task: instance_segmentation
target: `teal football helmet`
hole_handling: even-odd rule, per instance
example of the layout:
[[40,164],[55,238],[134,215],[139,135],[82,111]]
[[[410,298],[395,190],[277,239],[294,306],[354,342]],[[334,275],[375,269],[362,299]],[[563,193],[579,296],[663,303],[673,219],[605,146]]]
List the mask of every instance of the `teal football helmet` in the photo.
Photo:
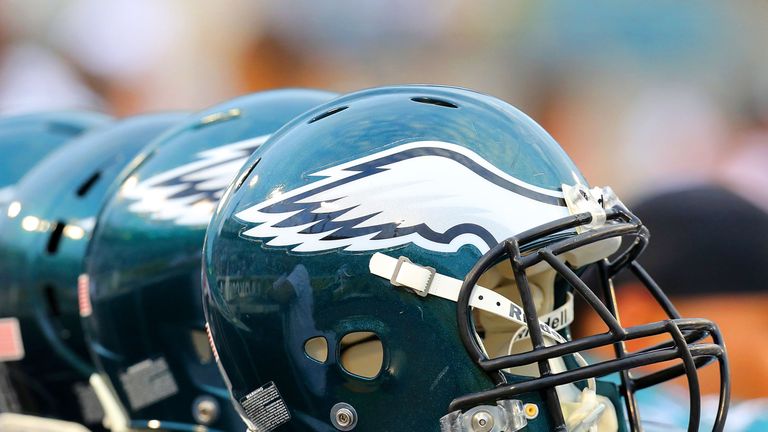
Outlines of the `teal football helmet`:
[[10,379],[10,385],[22,413],[78,422],[96,429],[101,428],[102,412],[88,380],[94,371],[86,349],[78,313],[77,288],[78,275],[82,273],[86,248],[97,212],[104,201],[109,186],[145,144],[183,118],[183,114],[155,114],[124,119],[85,134],[60,147],[34,166],[15,186],[11,203],[14,211],[0,217],[0,320],[14,323],[20,356],[5,363]]
[[106,115],[93,112],[42,112],[31,114],[4,117],[0,117],[0,151],[4,155],[0,160],[0,210],[11,198],[14,184],[30,169],[46,155],[68,141],[78,136],[91,128],[102,125],[108,122],[110,118]]
[[141,162],[125,178],[100,213],[88,251],[85,292],[81,295],[82,322],[89,337],[90,349],[100,371],[107,377],[115,399],[124,412],[123,425],[132,428],[159,428],[165,430],[239,430],[243,424],[232,408],[226,388],[213,357],[207,338],[201,302],[201,254],[204,232],[222,193],[251,154],[273,133],[297,115],[331,99],[334,95],[326,92],[296,89],[263,92],[237,98],[196,114],[145,150]]
[[[647,242],[648,232],[608,188],[591,188],[559,145],[529,117],[499,99],[462,89],[432,86],[405,86],[374,89],[346,95],[294,119],[251,156],[223,197],[207,231],[204,252],[204,307],[213,346],[238,412],[252,431],[321,431],[576,431],[605,432],[641,430],[633,392],[684,375],[690,381],[692,430],[697,430],[701,406],[696,368],[718,363],[722,384],[716,430],[722,430],[729,398],[727,359],[719,331],[713,323],[700,319],[683,319],[635,260]],[[670,319],[633,327],[620,325],[610,279],[623,270],[636,274],[668,313]],[[606,333],[572,339],[573,296],[580,296],[606,322]],[[623,341],[662,335],[666,341],[638,352],[627,352]],[[600,347],[614,347],[617,358],[589,363],[581,352]],[[640,376],[628,373],[645,364],[662,368]],[[582,276],[591,268],[600,275],[589,287]]]

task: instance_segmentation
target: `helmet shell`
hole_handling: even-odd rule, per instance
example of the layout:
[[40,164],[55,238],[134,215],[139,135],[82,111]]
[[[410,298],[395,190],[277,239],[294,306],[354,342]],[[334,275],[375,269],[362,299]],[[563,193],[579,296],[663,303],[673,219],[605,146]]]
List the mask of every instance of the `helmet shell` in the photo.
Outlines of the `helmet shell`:
[[83,269],[86,248],[97,212],[103,203],[109,187],[144,145],[183,118],[183,114],[165,113],[128,118],[83,135],[54,151],[36,165],[16,184],[13,199],[19,206],[18,212],[0,218],[0,316],[19,319],[25,355],[22,360],[6,363],[24,412],[100,426],[101,418],[86,379],[94,372],[86,349],[78,313],[77,280]]
[[[277,130],[297,115],[331,99],[333,94],[320,91],[295,89],[263,92],[237,98],[196,114],[145,150],[142,161],[124,179],[118,191],[110,197],[99,217],[90,246],[87,264],[92,312],[82,320],[89,337],[91,351],[100,369],[108,376],[117,396],[129,415],[132,427],[146,428],[151,420],[159,420],[163,429],[182,430],[204,427],[220,430],[242,429],[242,422],[232,408],[229,397],[208,343],[202,310],[200,282],[202,245],[205,230],[221,195],[252,152]],[[167,381],[164,387],[152,388],[141,384],[141,367],[136,365],[150,365]],[[200,411],[211,404],[214,408],[205,415]]]
[[47,154],[68,141],[78,136],[91,128],[103,125],[109,122],[110,117],[101,113],[84,112],[45,112],[14,116],[0,117],[0,151],[4,155],[0,160],[0,207],[11,198],[13,185],[31,168]]
[[[209,225],[204,253],[205,307],[212,336],[234,399],[247,406],[246,396],[274,384],[291,415],[283,430],[325,430],[332,427],[329,416],[336,403],[350,403],[358,413],[356,430],[439,430],[439,420],[455,397],[494,387],[491,379],[467,354],[458,335],[455,303],[431,295],[423,298],[370,273],[369,262],[374,252],[406,257],[441,274],[461,280],[484,252],[507,237],[567,214],[560,190],[562,184],[587,183],[557,143],[528,116],[498,99],[463,89],[431,86],[401,86],[368,90],[347,95],[298,117],[253,154]],[[373,379],[354,375],[341,365],[341,338],[352,332],[374,332],[383,343],[383,367]],[[540,202],[543,213],[536,218],[508,205],[510,193],[493,189],[501,183]],[[314,360],[305,350],[305,342],[318,337],[326,338],[329,354],[324,362]],[[420,157],[432,157],[425,166]]]

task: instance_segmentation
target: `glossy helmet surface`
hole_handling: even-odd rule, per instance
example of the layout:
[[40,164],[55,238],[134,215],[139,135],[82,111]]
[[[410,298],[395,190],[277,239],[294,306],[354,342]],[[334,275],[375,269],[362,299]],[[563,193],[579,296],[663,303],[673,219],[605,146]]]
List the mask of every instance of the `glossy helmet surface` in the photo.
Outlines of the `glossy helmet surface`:
[[[252,430],[338,430],[547,431],[613,431],[640,430],[632,392],[686,373],[691,384],[693,422],[700,409],[696,368],[718,359],[723,380],[718,429],[722,428],[728,399],[727,362],[717,328],[709,321],[680,319],[668,300],[633,260],[647,241],[647,231],[608,190],[592,189],[557,143],[529,117],[498,99],[461,89],[430,86],[376,88],[344,96],[295,119],[253,154],[224,197],[208,228],[204,253],[204,305],[214,347],[239,412]],[[638,273],[670,315],[669,320],[631,328],[622,327],[616,318],[609,277],[627,267]],[[573,295],[582,296],[607,323],[608,333],[570,340]],[[640,353],[626,353],[622,341],[662,334],[668,342]],[[621,358],[588,364],[578,352],[600,346],[614,347]],[[627,370],[673,358],[673,368],[634,379]],[[601,270],[600,286],[588,288],[578,276],[589,265]],[[593,378],[619,372],[621,385]],[[613,263],[604,259],[618,250],[627,250]],[[619,249],[620,237],[627,237],[627,248]],[[710,334],[714,344],[700,342]]]
[[94,219],[105,198],[108,188],[121,171],[150,140],[185,116],[180,114],[159,114],[134,117],[119,121],[85,134],[60,147],[34,166],[16,185],[12,200],[18,207],[17,211],[0,218],[0,316],[19,321],[24,356],[19,360],[6,363],[12,387],[24,413],[52,417],[84,423],[97,428],[101,423],[101,410],[88,383],[93,368],[86,349],[78,313],[77,284]]
[[42,112],[37,113],[4,117],[0,117],[0,151],[4,155],[0,160],[0,207],[6,204],[12,194],[13,185],[30,169],[47,154],[91,128],[105,124],[111,119],[107,115],[91,112]]
[[294,117],[333,98],[332,93],[295,89],[263,92],[237,98],[194,115],[144,151],[143,161],[128,174],[116,194],[111,197],[99,216],[89,250],[87,263],[90,303],[84,310],[83,323],[89,337],[91,351],[100,370],[107,375],[132,428],[158,427],[166,430],[191,430],[195,428],[233,430],[242,429],[242,423],[232,408],[227,391],[213,358],[205,330],[200,288],[201,254],[204,232],[221,195],[250,154],[278,129]]

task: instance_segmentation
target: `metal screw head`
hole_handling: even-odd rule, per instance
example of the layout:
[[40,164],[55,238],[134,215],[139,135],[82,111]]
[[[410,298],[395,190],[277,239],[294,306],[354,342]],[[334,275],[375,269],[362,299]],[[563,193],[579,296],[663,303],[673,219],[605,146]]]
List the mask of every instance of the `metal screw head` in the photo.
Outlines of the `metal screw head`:
[[353,414],[347,408],[342,408],[336,412],[336,417],[337,423],[341,426],[349,426],[353,419]]
[[488,432],[492,430],[494,426],[494,418],[489,412],[485,411],[478,411],[473,415],[471,420],[472,428],[474,432]]
[[347,431],[354,429],[357,423],[357,414],[354,408],[349,404],[341,402],[334,405],[331,410],[330,414],[331,422],[338,430]]
[[213,398],[209,396],[200,396],[193,401],[193,416],[196,422],[205,425],[209,425],[217,419],[220,411],[218,402]]

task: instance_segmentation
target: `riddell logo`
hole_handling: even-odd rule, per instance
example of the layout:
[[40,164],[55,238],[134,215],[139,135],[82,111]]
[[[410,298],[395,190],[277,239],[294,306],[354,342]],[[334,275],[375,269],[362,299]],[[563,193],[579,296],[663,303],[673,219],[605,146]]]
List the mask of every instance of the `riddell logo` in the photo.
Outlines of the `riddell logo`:
[[78,284],[77,282],[78,292],[78,298],[80,317],[89,317],[92,313],[92,307],[89,295],[89,278],[88,274],[81,274],[78,278]]

